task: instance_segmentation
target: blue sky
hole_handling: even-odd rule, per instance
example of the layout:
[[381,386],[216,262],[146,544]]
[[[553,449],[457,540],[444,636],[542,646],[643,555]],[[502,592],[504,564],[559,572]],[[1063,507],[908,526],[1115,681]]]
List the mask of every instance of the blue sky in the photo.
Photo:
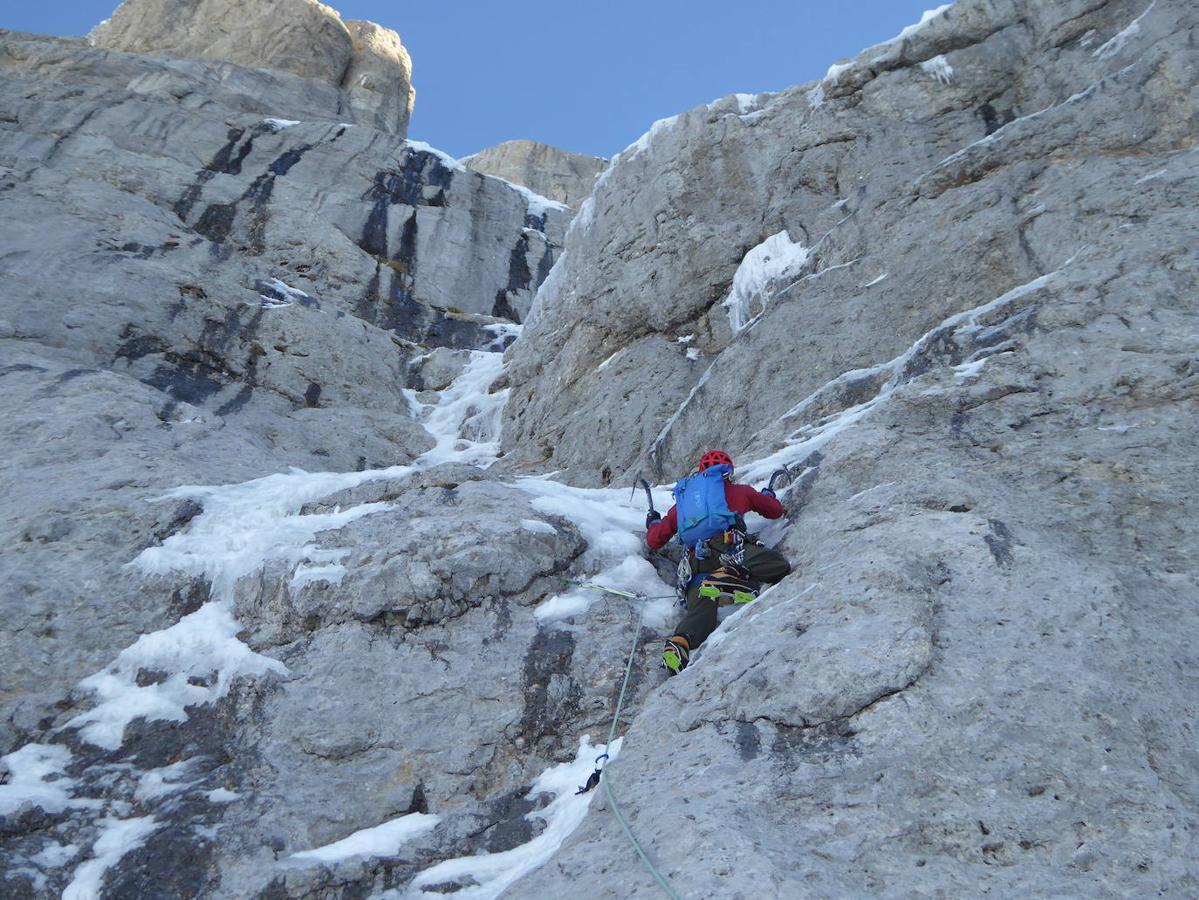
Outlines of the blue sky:
[[[370,19],[397,30],[413,57],[417,103],[409,134],[459,157],[507,139],[530,138],[592,155],[611,156],[636,139],[653,121],[730,93],[777,90],[822,76],[832,62],[893,36],[944,0],[612,0],[602,3],[523,4],[478,0],[453,3],[405,3],[382,0],[326,0],[346,17]],[[117,0],[66,0],[41,4],[4,1],[0,6],[0,28],[79,36],[110,14]]]

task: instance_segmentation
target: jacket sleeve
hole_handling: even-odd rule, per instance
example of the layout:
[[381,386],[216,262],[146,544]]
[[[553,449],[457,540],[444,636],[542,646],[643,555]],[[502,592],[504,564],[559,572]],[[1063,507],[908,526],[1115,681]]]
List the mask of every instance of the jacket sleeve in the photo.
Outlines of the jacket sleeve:
[[750,504],[753,511],[768,519],[776,519],[783,516],[784,510],[781,504],[776,498],[750,488],[749,493]]
[[673,505],[666,516],[653,524],[647,529],[646,540],[651,550],[657,550],[664,546],[675,535],[677,528],[677,508]]

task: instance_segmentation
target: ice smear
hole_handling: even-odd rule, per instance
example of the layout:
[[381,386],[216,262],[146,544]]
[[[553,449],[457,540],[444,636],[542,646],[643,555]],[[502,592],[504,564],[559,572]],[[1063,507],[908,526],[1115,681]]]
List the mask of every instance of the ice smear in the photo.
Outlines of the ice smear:
[[7,771],[7,778],[0,786],[0,816],[10,815],[28,802],[50,814],[60,813],[69,807],[98,806],[100,801],[71,799],[76,782],[64,774],[65,768],[71,763],[72,755],[66,747],[31,742],[0,759],[1,771]]
[[921,70],[935,79],[942,84],[947,85],[951,83],[954,74],[954,70],[944,55],[939,55],[920,63]]
[[[404,477],[419,469],[447,461],[489,465],[498,451],[502,409],[508,392],[486,393],[504,365],[502,354],[475,350],[467,367],[440,396],[438,403],[420,407],[437,445],[411,464],[353,473],[310,473],[297,469],[237,484],[209,486],[184,485],[160,498],[199,501],[204,511],[192,520],[187,529],[142,552],[130,565],[150,574],[181,573],[210,581],[213,600],[167,629],[142,636],[107,667],[79,684],[96,695],[96,706],[71,720],[66,727],[79,728],[84,739],[111,750],[120,746],[126,726],[136,718],[185,722],[187,706],[211,703],[225,696],[235,678],[287,672],[283,663],[256,653],[238,639],[239,626],[233,615],[234,590],[239,579],[260,570],[269,560],[293,565],[312,564],[295,572],[292,584],[296,590],[315,580],[333,581],[344,573],[336,550],[316,548],[312,540],[321,532],[338,529],[364,516],[390,508],[387,503],[366,503],[325,513],[299,515],[303,505],[372,480]],[[141,669],[164,673],[158,682],[139,686],[137,676]]]
[[100,821],[101,833],[92,849],[93,858],[76,867],[73,879],[62,894],[62,900],[94,900],[100,896],[102,881],[105,873],[114,866],[127,854],[143,845],[147,836],[159,827],[153,816],[123,819],[107,817]]
[[871,287],[881,282],[888,277],[888,273],[883,273],[877,277],[866,284],[862,285],[863,288]]
[[503,371],[503,354],[477,350],[471,352],[471,359],[460,375],[442,392],[436,404],[428,406],[422,423],[437,443],[414,463],[421,467],[453,462],[487,466],[494,461],[499,450],[503,409],[508,397],[509,388],[489,394],[488,389]]
[[300,120],[290,120],[279,118],[264,118],[262,123],[269,126],[275,131],[280,131],[291,127],[295,125],[300,124]]
[[[545,808],[528,814],[526,818],[543,820],[546,824],[543,832],[527,843],[505,852],[479,855],[445,861],[416,875],[404,894],[394,890],[381,896],[390,900],[399,900],[403,897],[444,897],[445,893],[436,887],[452,882],[469,885],[452,893],[459,900],[492,900],[523,876],[547,862],[586,816],[590,803],[598,791],[576,794],[578,787],[586,782],[594,767],[594,760],[601,750],[591,744],[589,736],[583,735],[575,761],[549,767],[537,779],[526,796],[531,800],[544,793],[554,794],[554,800]],[[617,739],[607,750],[611,761],[617,759],[622,739]]]
[[770,237],[746,253],[735,273],[730,293],[721,304],[727,309],[732,331],[737,335],[765,311],[769,298],[769,290],[777,281],[795,277],[807,262],[811,251],[800,243],[791,241],[785,230]]
[[825,98],[823,82],[820,82],[813,88],[807,92],[806,96],[810,106],[815,110],[823,106]]
[[441,820],[439,816],[421,813],[411,813],[370,828],[360,830],[339,841],[317,848],[292,854],[286,862],[301,863],[311,862],[329,864],[356,857],[384,857],[395,856],[406,842],[431,831]]
[[[799,462],[824,446],[836,436],[869,415],[875,408],[888,401],[895,391],[910,378],[905,376],[909,363],[948,333],[964,336],[983,329],[979,322],[984,315],[1009,305],[1018,299],[1049,285],[1057,275],[1078,257],[1077,253],[1057,269],[1012,289],[980,306],[950,316],[919,338],[903,353],[888,362],[869,368],[846,372],[826,384],[785,413],[780,421],[797,417],[820,404],[826,392],[848,382],[878,377],[882,385],[872,398],[809,424],[804,424],[788,435],[782,447],[775,452],[746,464],[739,469],[739,480],[752,482],[764,480],[775,470],[785,465]],[[981,366],[981,360],[972,363]]]
[[1151,0],[1149,6],[1125,28],[1110,39],[1093,52],[1093,57],[1100,59],[1106,59],[1119,53],[1123,48],[1127,41],[1136,36],[1140,31],[1140,23],[1156,5],[1157,0]]
[[1170,171],[1166,168],[1163,168],[1138,179],[1134,182],[1135,185],[1139,185],[1159,178],[1165,175]]

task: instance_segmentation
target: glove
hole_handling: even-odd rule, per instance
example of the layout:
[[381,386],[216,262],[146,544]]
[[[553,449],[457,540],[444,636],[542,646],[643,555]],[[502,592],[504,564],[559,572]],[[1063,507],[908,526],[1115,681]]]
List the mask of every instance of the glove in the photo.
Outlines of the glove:
[[769,487],[765,487],[767,488],[762,489],[760,493],[764,495],[772,498],[777,499],[775,491]]
[[660,521],[662,517],[657,511],[651,510],[646,514],[646,529],[648,529],[656,522]]

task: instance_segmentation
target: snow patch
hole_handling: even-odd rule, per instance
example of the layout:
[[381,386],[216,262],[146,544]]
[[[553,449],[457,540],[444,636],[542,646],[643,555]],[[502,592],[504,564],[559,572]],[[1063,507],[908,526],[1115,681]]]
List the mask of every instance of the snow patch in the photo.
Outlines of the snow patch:
[[926,26],[926,25],[951,7],[953,2],[938,7],[932,10],[925,11],[918,22],[912,25],[905,27],[897,36],[887,43],[908,38]]
[[74,844],[63,845],[53,841],[47,844],[36,854],[29,858],[31,862],[43,869],[56,869],[60,868],[77,855],[80,849],[78,845]]
[[290,120],[279,118],[265,118],[261,121],[273,130],[277,132],[291,127],[295,125],[300,124],[300,120]]
[[920,67],[922,71],[935,79],[942,84],[946,85],[950,84],[953,78],[954,72],[953,68],[944,55],[939,55],[921,63]]
[[807,262],[811,251],[798,242],[792,242],[785,230],[770,237],[746,253],[735,274],[730,292],[722,304],[727,310],[733,334],[739,334],[765,311],[769,298],[769,289],[780,280],[795,277]]
[[466,173],[467,169],[456,159],[449,154],[436,148],[425,142],[410,139],[403,142],[410,151],[430,154],[438,158],[445,167],[454,171]]
[[613,158],[611,166],[601,176],[596,185],[597,189],[600,181],[604,180],[604,176],[620,163],[629,161],[640,153],[648,149],[659,135],[674,128],[679,119],[679,114],[654,121],[649,130]]
[[522,519],[520,523],[521,528],[532,533],[554,535],[558,533],[556,528],[549,523],[542,520],[530,519]]
[[686,350],[686,358],[691,361],[695,361],[699,360],[700,356],[700,351],[696,348],[690,348]]
[[[589,736],[583,735],[575,761],[548,768],[540,775],[526,796],[529,800],[549,792],[555,799],[545,808],[528,814],[526,818],[543,820],[546,824],[544,831],[528,843],[501,853],[484,854],[445,861],[416,875],[405,893],[394,891],[381,895],[389,900],[398,900],[402,897],[445,897],[445,893],[433,887],[453,882],[469,885],[452,893],[457,900],[492,900],[523,876],[547,862],[567,838],[584,820],[591,802],[598,790],[576,795],[577,790],[592,772],[599,748],[591,745]],[[617,759],[622,739],[617,739],[606,749],[611,761]]]
[[496,176],[488,174],[484,177],[492,178],[501,182],[522,196],[526,204],[527,215],[538,218],[544,215],[550,209],[569,212],[571,208],[567,205],[553,200],[537,193],[526,187]]
[[195,760],[184,760],[168,766],[148,770],[140,776],[134,798],[139,803],[160,798],[186,789],[192,786],[195,782],[184,781],[193,765]]
[[217,788],[204,793],[205,798],[212,803],[229,803],[241,798],[239,793],[223,788]]
[[107,817],[100,821],[101,833],[92,849],[93,858],[76,867],[72,881],[62,893],[62,900],[94,900],[100,896],[103,878],[106,872],[120,861],[125,855],[142,846],[149,835],[159,827],[154,816],[123,819]]
[[259,294],[261,309],[273,309],[291,306],[295,302],[310,306],[315,305],[310,295],[303,291],[292,287],[277,278],[272,278],[268,283],[269,287],[283,296],[283,299],[265,294]]
[[346,567],[335,563],[323,565],[300,565],[295,571],[290,583],[290,589],[293,593],[303,590],[307,585],[318,582],[334,585],[339,584],[347,573]]
[[292,854],[286,862],[302,863],[311,862],[329,864],[352,858],[369,857],[388,857],[397,855],[400,849],[405,843],[430,831],[442,820],[439,816],[421,813],[411,813],[370,828],[360,830],[339,841],[317,848]]
[[676,337],[676,342],[684,345],[688,344],[693,341],[695,337],[694,333]]

